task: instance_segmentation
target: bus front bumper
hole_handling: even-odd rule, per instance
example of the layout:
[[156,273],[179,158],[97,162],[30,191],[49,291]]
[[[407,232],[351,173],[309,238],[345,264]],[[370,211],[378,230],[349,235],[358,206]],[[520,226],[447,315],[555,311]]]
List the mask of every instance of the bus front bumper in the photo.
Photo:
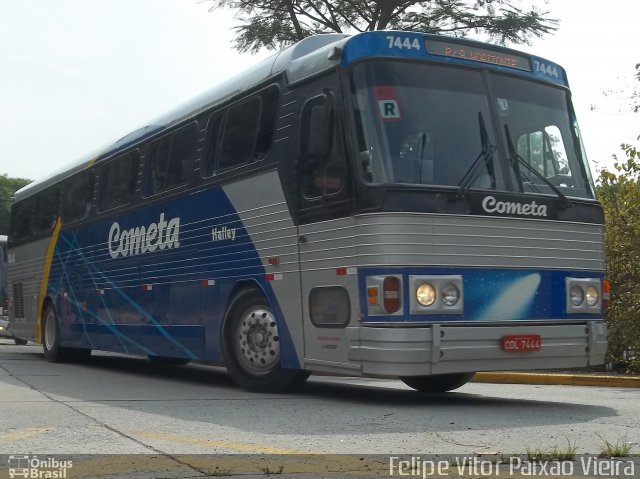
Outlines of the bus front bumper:
[[[361,374],[386,377],[440,374],[480,371],[511,370],[559,369],[592,366],[604,363],[607,346],[607,329],[603,320],[566,324],[515,324],[451,325],[433,324],[429,326],[408,327],[383,327],[361,326],[347,328],[349,340],[349,360],[360,363]],[[539,351],[509,352],[502,349],[502,338],[514,335],[539,335],[541,339]]]

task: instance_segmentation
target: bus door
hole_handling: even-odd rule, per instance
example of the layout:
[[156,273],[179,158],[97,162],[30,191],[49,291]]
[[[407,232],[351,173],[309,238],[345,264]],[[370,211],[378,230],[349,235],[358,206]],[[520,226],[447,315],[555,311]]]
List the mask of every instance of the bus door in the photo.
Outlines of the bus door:
[[352,189],[348,180],[349,172],[344,152],[344,142],[341,123],[332,91],[325,88],[307,96],[301,112],[300,133],[300,155],[297,168],[298,196],[298,235],[301,287],[301,298],[304,322],[305,348],[305,362],[315,366],[330,365],[334,367],[341,363],[347,366],[348,343],[345,328],[354,314],[350,310],[356,306],[357,276],[344,274],[353,246]]

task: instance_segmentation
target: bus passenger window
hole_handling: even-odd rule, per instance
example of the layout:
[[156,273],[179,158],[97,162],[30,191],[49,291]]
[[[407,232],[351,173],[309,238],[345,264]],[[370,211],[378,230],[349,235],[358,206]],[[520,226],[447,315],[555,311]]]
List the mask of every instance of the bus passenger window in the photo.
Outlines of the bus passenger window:
[[172,187],[179,186],[188,182],[190,177],[193,166],[193,162],[197,154],[199,146],[199,129],[196,123],[192,124],[176,132],[172,137],[168,168],[167,173],[167,187]]
[[18,242],[27,238],[32,234],[32,219],[34,203],[32,199],[27,199],[19,203],[14,204],[11,209],[10,226],[9,238],[10,242]]
[[216,112],[210,119],[208,123],[207,132],[206,160],[203,168],[201,168],[201,173],[203,178],[211,177],[214,173],[214,168],[216,157],[217,158],[220,139],[220,132],[224,116],[222,112]]
[[50,232],[53,228],[57,219],[58,214],[59,194],[59,190],[56,188],[52,188],[41,192],[36,195],[36,202],[34,224],[34,232],[36,233]]
[[275,86],[261,93],[262,103],[262,108],[255,149],[255,154],[258,160],[264,158],[270,149],[275,127],[279,98],[279,91]]
[[149,158],[150,165],[148,183],[153,193],[157,193],[186,184],[189,180],[195,158],[197,154],[199,145],[199,129],[196,123],[192,123],[155,143],[150,149]]
[[114,160],[107,165],[105,173],[103,175],[102,195],[103,195],[102,209],[106,210],[127,204],[133,200],[137,181],[138,161],[138,157],[137,153],[131,153]]
[[218,159],[218,169],[222,170],[247,164],[253,160],[254,146],[256,139],[258,124],[261,108],[261,100],[259,96],[255,96],[251,98],[231,107],[227,114],[226,124],[222,140],[220,155]]
[[63,200],[62,216],[64,221],[71,221],[86,218],[90,213],[92,204],[94,188],[94,176],[93,172],[89,171],[80,174],[71,179],[67,185],[63,186],[64,195]]

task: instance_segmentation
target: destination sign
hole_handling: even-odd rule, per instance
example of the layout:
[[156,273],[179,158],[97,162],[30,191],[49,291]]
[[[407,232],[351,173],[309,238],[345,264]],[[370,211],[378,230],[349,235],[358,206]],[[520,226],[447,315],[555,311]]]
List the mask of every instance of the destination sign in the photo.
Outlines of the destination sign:
[[474,61],[493,64],[528,71],[532,71],[531,63],[528,57],[511,52],[507,52],[480,47],[472,44],[464,43],[460,43],[448,40],[438,40],[426,39],[425,44],[427,52],[431,54]]

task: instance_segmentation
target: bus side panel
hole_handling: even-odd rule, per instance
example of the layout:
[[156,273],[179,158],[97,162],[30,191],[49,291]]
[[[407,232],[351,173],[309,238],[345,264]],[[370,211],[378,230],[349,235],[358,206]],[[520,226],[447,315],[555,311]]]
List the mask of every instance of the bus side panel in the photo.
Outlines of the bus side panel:
[[[298,234],[285,200],[283,188],[277,171],[272,171],[223,186],[225,192],[241,220],[246,232],[247,238],[253,246],[256,257],[264,274],[260,278],[260,284],[276,314],[281,342],[282,365],[286,368],[302,368],[304,350],[302,312],[300,293],[300,282],[297,251]],[[254,192],[260,192],[259,198]]]
[[41,286],[40,278],[42,277],[44,266],[43,258],[45,258],[50,241],[50,237],[27,244],[13,247],[8,252],[8,283],[9,295],[11,299],[9,311],[10,328],[14,336],[32,341],[39,342],[38,320],[39,320],[38,302]]

